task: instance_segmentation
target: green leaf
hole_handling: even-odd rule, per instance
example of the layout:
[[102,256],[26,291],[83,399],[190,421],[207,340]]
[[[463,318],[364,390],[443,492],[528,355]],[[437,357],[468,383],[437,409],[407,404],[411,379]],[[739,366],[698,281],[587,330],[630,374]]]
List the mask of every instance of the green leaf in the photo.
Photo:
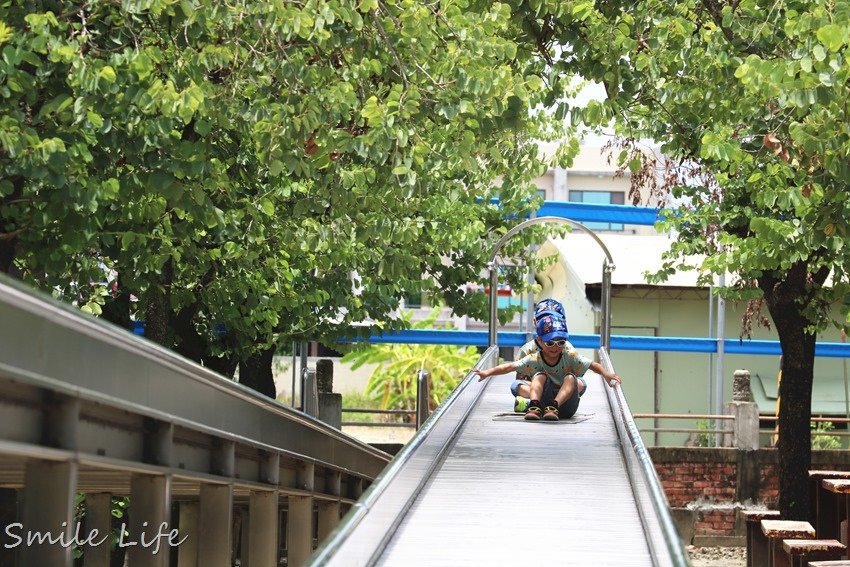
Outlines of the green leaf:
[[748,75],[750,71],[750,67],[748,63],[743,63],[735,69],[734,76],[739,79],[743,78]]
[[261,208],[265,214],[269,216],[273,216],[275,212],[275,208],[272,202],[269,199],[265,198],[260,201]]
[[279,176],[286,166],[279,160],[273,160],[269,165],[269,175],[273,177]]
[[360,0],[357,6],[357,10],[362,13],[366,13],[372,10],[378,10],[378,0]]
[[846,43],[848,36],[848,30],[845,26],[841,26],[834,24],[828,24],[818,29],[816,35],[819,42],[831,52],[836,52]]
[[107,65],[100,70],[98,74],[98,77],[107,83],[114,83],[116,79],[116,73],[112,66]]

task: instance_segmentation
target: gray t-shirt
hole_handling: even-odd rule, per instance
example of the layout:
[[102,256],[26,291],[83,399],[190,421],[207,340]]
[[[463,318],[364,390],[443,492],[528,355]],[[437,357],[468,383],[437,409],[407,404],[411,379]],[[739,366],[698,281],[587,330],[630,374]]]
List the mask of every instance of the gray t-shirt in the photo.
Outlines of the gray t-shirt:
[[[540,349],[538,344],[534,338],[523,345],[519,350],[519,360],[531,354],[537,353]],[[518,369],[516,378],[522,380],[531,380],[534,374],[523,374]],[[570,342],[566,342],[563,352],[571,351],[575,350],[573,346]]]
[[569,344],[569,349],[565,348],[557,362],[553,365],[549,365],[543,358],[543,354],[539,350],[524,357],[514,362],[514,369],[518,376],[527,376],[531,377],[538,373],[545,373],[556,385],[561,385],[565,376],[571,374],[580,377],[584,375],[593,361],[581,355]]

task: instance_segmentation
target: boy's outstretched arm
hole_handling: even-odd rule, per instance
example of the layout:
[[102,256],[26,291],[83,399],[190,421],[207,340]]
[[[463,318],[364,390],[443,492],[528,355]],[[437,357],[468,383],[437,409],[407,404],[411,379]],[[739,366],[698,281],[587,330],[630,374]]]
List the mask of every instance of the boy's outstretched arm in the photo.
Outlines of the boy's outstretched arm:
[[473,370],[473,373],[479,376],[479,382],[492,376],[506,374],[515,370],[515,362],[512,361],[501,364],[490,369],[481,370],[477,369]]

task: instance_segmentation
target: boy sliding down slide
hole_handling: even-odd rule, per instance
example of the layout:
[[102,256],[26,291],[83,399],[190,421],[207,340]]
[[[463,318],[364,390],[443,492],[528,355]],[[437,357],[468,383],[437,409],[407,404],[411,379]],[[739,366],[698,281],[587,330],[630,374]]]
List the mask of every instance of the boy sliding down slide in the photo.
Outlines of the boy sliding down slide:
[[[518,413],[525,413],[530,401],[530,385],[534,374],[524,374],[519,371],[510,387],[514,400],[514,411]],[[559,302],[551,298],[544,298],[535,305],[534,318],[535,329],[538,322],[545,316],[549,315],[555,319],[564,319],[564,332],[568,333],[563,305]],[[536,334],[533,339],[519,348],[518,360],[543,349],[543,342]],[[566,352],[574,349],[567,336],[567,341],[563,347]],[[584,392],[580,389],[579,395]]]
[[610,386],[621,383],[621,378],[615,373],[607,371],[602,365],[578,354],[573,348],[565,352],[564,347],[567,343],[566,325],[562,319],[544,315],[537,324],[537,334],[543,344],[541,350],[515,361],[507,362],[487,370],[474,370],[480,381],[495,375],[500,375],[512,372],[531,374],[533,376],[530,387],[530,404],[525,413],[525,420],[538,420],[557,421],[559,417],[570,418],[576,413],[580,398],[587,386],[582,378],[588,369],[601,375]]

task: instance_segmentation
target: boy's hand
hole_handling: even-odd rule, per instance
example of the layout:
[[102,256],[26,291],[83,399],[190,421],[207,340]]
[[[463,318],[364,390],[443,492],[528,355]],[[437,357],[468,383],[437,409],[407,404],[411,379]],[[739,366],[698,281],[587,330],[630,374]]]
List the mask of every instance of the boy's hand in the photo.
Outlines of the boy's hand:
[[612,387],[622,383],[621,379],[616,373],[610,372],[611,373],[606,373],[604,377],[608,383]]
[[479,376],[479,382],[484,380],[490,377],[490,373],[485,370],[476,369],[472,372],[478,376]]

